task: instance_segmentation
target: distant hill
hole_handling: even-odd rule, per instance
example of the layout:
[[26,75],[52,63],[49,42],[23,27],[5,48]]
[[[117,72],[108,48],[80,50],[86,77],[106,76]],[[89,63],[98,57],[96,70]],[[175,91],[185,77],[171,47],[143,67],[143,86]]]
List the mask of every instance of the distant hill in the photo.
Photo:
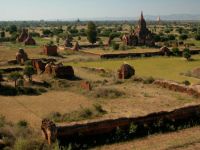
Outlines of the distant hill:
[[[199,15],[197,14],[198,15],[186,14],[172,14],[170,15],[166,15],[160,16],[161,20],[199,20],[200,22],[200,13]],[[146,17],[147,20],[156,20],[158,16],[154,16],[148,15]]]

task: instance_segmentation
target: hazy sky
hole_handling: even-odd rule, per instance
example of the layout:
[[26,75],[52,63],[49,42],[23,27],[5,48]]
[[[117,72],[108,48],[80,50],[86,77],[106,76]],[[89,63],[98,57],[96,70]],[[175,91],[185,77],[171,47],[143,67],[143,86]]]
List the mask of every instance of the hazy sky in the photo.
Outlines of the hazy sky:
[[146,15],[156,15],[179,14],[200,14],[200,0],[0,0],[0,20],[35,20],[46,19],[44,20],[53,19],[58,19],[81,18],[92,18],[113,17],[137,17],[140,13],[142,9]]

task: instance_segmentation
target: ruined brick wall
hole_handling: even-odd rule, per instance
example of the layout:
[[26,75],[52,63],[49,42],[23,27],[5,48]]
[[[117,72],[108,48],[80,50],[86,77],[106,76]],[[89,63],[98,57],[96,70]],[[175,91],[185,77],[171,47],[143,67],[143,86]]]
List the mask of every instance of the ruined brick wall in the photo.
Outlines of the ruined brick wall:
[[[72,139],[79,140],[89,139],[91,137],[104,135],[111,133],[117,129],[118,128],[124,129],[128,128],[129,129],[131,124],[134,124],[138,126],[147,125],[157,124],[158,122],[168,120],[168,121],[177,122],[186,121],[196,117],[199,118],[200,116],[200,105],[195,105],[193,106],[189,106],[172,110],[173,111],[165,111],[154,113],[144,116],[139,117],[121,118],[108,119],[104,120],[90,121],[70,123],[68,124],[57,125],[56,129],[57,133],[56,135],[58,139],[69,141]],[[51,131],[54,133],[55,130]],[[43,131],[45,134],[45,129]]]
[[179,84],[175,82],[164,80],[157,80],[153,83],[160,86],[164,88],[166,88],[170,90],[179,92],[183,93],[187,93],[189,95],[193,96],[200,97],[200,92],[194,88],[190,86],[186,86],[181,84]]
[[92,86],[91,86],[90,82],[86,81],[82,81],[84,82],[81,82],[80,87],[85,90],[90,91],[92,90]]
[[51,56],[57,56],[58,55],[57,50],[57,46],[49,46],[45,45],[43,49],[43,53],[46,55]]

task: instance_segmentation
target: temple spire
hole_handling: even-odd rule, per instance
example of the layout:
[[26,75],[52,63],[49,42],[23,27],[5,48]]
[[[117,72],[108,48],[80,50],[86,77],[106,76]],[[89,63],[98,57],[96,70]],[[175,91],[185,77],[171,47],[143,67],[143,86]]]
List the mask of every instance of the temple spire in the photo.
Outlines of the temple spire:
[[139,19],[143,20],[144,19],[143,12],[142,10],[141,13],[141,18]]

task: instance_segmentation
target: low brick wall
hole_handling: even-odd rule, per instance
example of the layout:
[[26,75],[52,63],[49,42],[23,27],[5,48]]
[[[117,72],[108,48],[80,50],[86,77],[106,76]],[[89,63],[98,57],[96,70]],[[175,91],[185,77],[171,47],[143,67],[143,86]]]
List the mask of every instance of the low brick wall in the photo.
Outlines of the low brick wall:
[[[103,54],[99,56],[103,59],[121,58],[131,57],[133,58],[148,57],[160,56],[164,56],[165,54],[163,52],[159,51],[160,52],[153,52],[137,53],[128,53],[112,54]],[[200,50],[190,50],[192,55],[200,54]],[[180,55],[182,55],[182,51],[181,50]]]
[[121,58],[132,57],[134,58],[145,57],[162,56],[163,56],[163,53],[161,52],[147,52],[149,53],[145,52],[147,53],[126,53],[112,54],[103,54],[99,56],[103,59]]
[[[156,127],[154,126],[159,124],[159,128],[165,128],[168,124],[173,123],[173,125],[180,124],[190,121],[194,121],[200,120],[200,105],[196,105],[192,106],[189,106],[176,109],[175,109],[171,111],[166,111],[158,112],[139,117],[121,118],[109,119],[84,122],[78,122],[66,124],[58,124],[56,125],[56,130],[53,128],[52,132],[51,134],[51,127],[44,124],[48,127],[46,129],[42,124],[42,128],[44,135],[48,135],[44,133],[49,133],[49,137],[45,137],[49,141],[55,141],[54,137],[55,138],[62,142],[60,143],[67,142],[65,143],[76,142],[81,143],[87,142],[91,140],[95,141],[100,138],[104,140],[105,139],[109,137],[111,137],[112,133],[116,133],[117,129],[122,129],[129,130],[132,124],[136,125],[137,127],[138,133],[142,135],[144,131],[145,133],[146,128],[151,129],[155,128]],[[55,126],[53,123],[53,127]]]
[[157,80],[153,83],[161,87],[166,88],[170,90],[179,92],[183,93],[187,93],[189,95],[193,96],[200,97],[200,91],[199,91],[192,86],[186,86],[182,84],[179,84],[175,82],[164,80]]

